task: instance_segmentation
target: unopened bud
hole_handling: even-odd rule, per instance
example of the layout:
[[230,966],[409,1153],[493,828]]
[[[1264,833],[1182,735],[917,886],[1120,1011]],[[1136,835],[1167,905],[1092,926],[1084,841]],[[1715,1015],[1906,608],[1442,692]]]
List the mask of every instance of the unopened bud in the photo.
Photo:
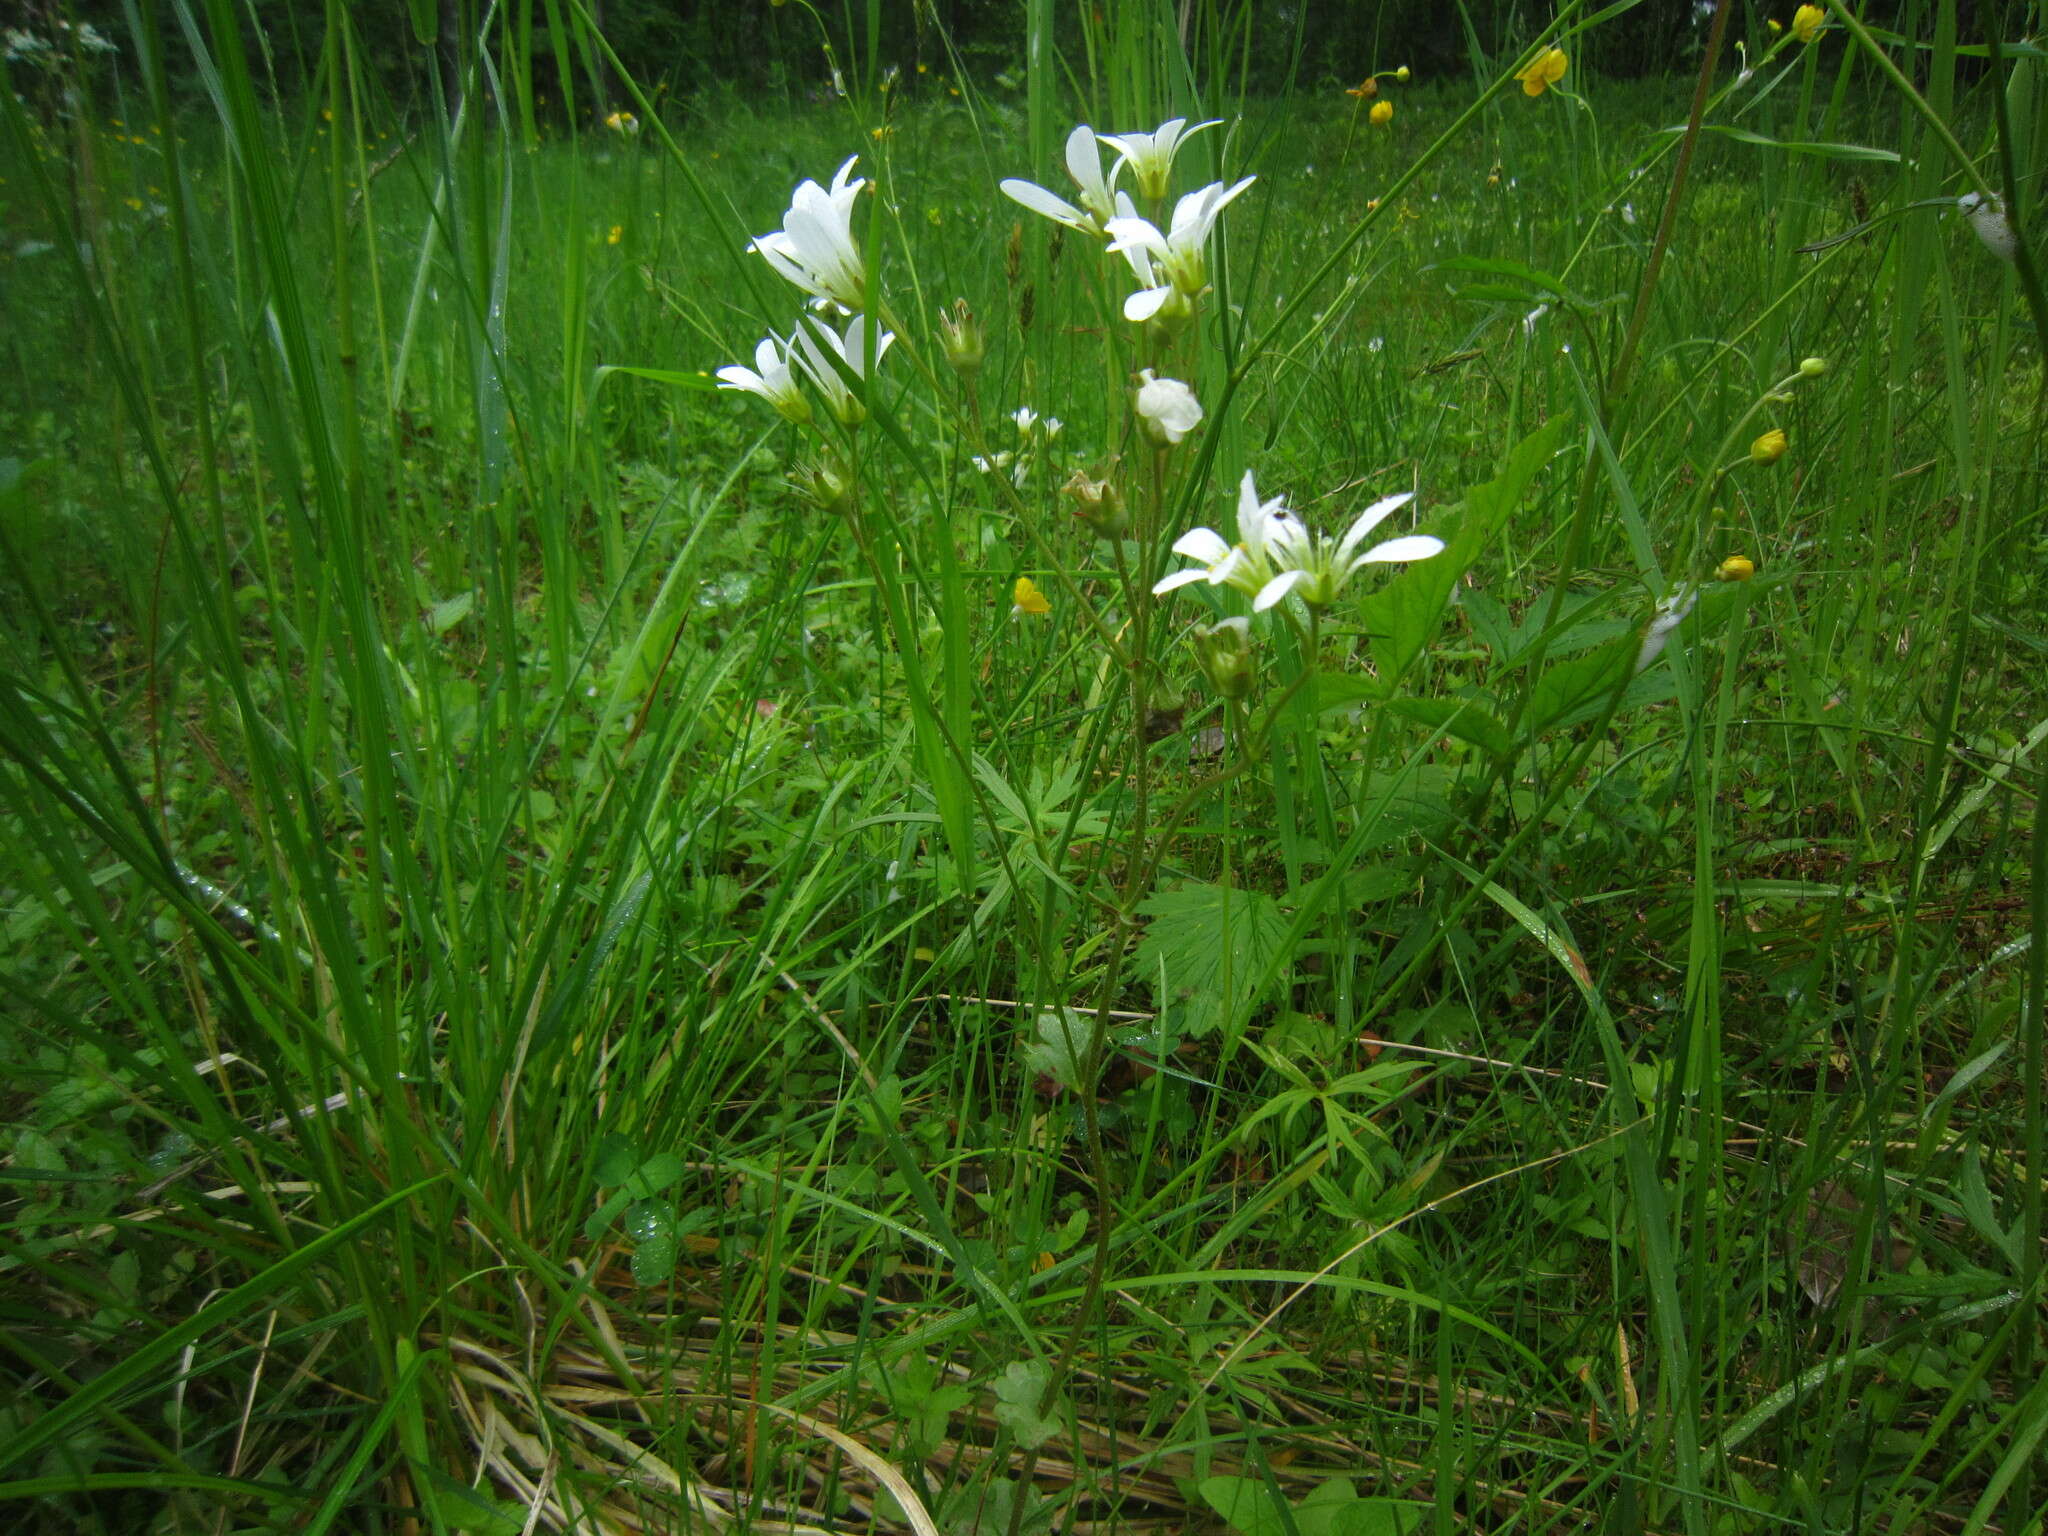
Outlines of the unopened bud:
[[1250,692],[1253,677],[1248,618],[1240,616],[1225,619],[1213,626],[1197,627],[1192,634],[1198,664],[1211,688],[1221,698],[1240,701]]
[[1751,579],[1755,572],[1755,563],[1744,555],[1731,555],[1722,561],[1716,570],[1716,578],[1723,582],[1745,582]]
[[1824,374],[1828,367],[1826,360],[1817,356],[1810,356],[1801,361],[1798,371],[1803,378],[1815,378]]
[[845,505],[852,489],[851,479],[842,466],[832,460],[822,459],[800,465],[793,473],[792,481],[798,491],[824,511],[837,511]]
[[1062,494],[1072,499],[1076,515],[1104,538],[1116,538],[1126,531],[1129,521],[1127,508],[1119,491],[1107,473],[1100,479],[1092,478],[1085,470],[1076,470],[1062,488]]
[[1789,446],[1787,436],[1782,429],[1773,428],[1755,439],[1749,450],[1749,459],[1753,464],[1764,466],[1774,464],[1784,456]]
[[939,320],[940,341],[942,350],[948,363],[963,381],[971,381],[977,374],[985,358],[985,336],[982,328],[964,298],[956,301],[951,311],[941,310]]

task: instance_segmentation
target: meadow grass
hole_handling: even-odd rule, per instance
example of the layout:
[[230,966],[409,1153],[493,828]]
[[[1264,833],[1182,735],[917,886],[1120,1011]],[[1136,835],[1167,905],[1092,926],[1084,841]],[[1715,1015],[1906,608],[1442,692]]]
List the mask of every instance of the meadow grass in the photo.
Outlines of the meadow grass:
[[[0,390],[6,1313],[0,1488],[24,1528],[57,1530],[1226,1529],[1249,1532],[2040,1530],[2042,1109],[2043,343],[2036,265],[1990,252],[1954,198],[2002,188],[2025,237],[2048,154],[2037,47],[1960,52],[1953,5],[1930,6],[1910,47],[1832,23],[1811,46],[1757,31],[1684,129],[1694,81],[1577,78],[1530,99],[1495,59],[1461,80],[1381,79],[1389,124],[1328,81],[1254,95],[1231,62],[1232,10],[1205,7],[1187,53],[1152,7],[1114,7],[1007,87],[841,51],[849,96],[818,104],[634,99],[636,135],[521,85],[512,31],[469,60],[457,101],[392,100],[333,5],[313,93],[282,98],[232,5],[146,9],[80,98],[10,93],[0,161],[9,378]],[[800,430],[711,380],[798,302],[746,245],[851,153],[874,183],[854,221],[898,337],[856,431]],[[1004,176],[1055,185],[1067,126],[1146,127],[1174,115],[1226,117],[1184,152],[1177,187],[1257,174],[1223,219],[1197,321],[1168,341],[1122,319],[1126,269],[995,192]],[[1184,636],[1235,600],[1205,585],[1151,600],[1175,534],[1230,521],[1242,473],[1326,530],[1394,490],[1446,552],[1260,624],[1250,697],[1218,699]],[[1183,445],[1151,450],[1133,428],[1132,372],[1171,361],[1209,412]],[[1128,487],[1133,530],[1098,539],[1060,488],[1079,469]],[[963,296],[988,338],[971,389],[944,367],[937,317]],[[601,52],[570,8],[559,46]]]

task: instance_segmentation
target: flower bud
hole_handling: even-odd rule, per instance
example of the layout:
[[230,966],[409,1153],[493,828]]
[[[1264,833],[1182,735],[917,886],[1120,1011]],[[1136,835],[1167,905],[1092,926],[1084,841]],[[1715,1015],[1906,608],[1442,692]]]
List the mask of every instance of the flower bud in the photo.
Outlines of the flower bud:
[[1392,121],[1394,110],[1392,102],[1382,100],[1375,103],[1369,113],[1369,121],[1376,126],[1384,126]]
[[963,381],[971,381],[979,371],[986,354],[985,333],[963,297],[957,300],[951,311],[941,310],[939,320],[941,348],[948,363]]
[[1801,361],[1798,371],[1801,376],[1809,379],[1819,377],[1827,371],[1827,361],[1819,356],[1810,356]]
[[1139,374],[1140,385],[1135,394],[1135,409],[1145,434],[1158,446],[1175,446],[1202,422],[1204,412],[1193,391],[1181,380],[1154,378],[1152,370],[1146,369]]
[[1409,81],[1411,77],[1410,67],[1404,64],[1395,71],[1395,78],[1400,82],[1405,83]]
[[1198,664],[1211,688],[1219,697],[1240,701],[1250,692],[1253,679],[1248,617],[1225,618],[1214,626],[1197,626],[1193,632],[1193,642]]
[[1116,538],[1126,531],[1129,522],[1127,509],[1119,491],[1106,472],[1103,479],[1092,479],[1085,470],[1076,470],[1061,489],[1075,503],[1074,514],[1105,538]]
[[840,464],[829,458],[800,465],[792,474],[792,483],[798,491],[812,501],[821,511],[837,511],[845,505],[851,490],[851,478]]
[[1784,456],[1789,446],[1787,436],[1782,429],[1773,428],[1755,439],[1749,450],[1750,463],[1762,466],[1774,464]]
[[1751,579],[1755,572],[1754,562],[1744,555],[1731,555],[1722,561],[1716,570],[1716,578],[1723,582],[1745,582]]

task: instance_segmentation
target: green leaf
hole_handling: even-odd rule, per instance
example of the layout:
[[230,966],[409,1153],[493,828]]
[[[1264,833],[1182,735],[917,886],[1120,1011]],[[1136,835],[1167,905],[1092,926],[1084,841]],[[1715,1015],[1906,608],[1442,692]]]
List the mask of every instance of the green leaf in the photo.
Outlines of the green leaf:
[[1011,1362],[993,1385],[998,1400],[993,1412],[997,1420],[1010,1429],[1017,1442],[1029,1450],[1041,1446],[1059,1430],[1057,1418],[1040,1417],[1039,1405],[1050,1379],[1050,1365],[1035,1360],[1028,1362]]
[[469,1532],[474,1536],[519,1536],[526,1528],[525,1516],[517,1507],[495,1500],[485,1491],[461,1482],[435,1467],[421,1464],[415,1470],[424,1473],[433,1502],[441,1517],[451,1529]]
[[710,375],[702,371],[682,371],[623,365],[606,365],[596,369],[593,384],[593,395],[606,379],[613,375],[625,375],[684,388],[709,392],[718,389],[717,381]]
[[1582,711],[1596,708],[1619,686],[1641,643],[1633,633],[1621,635],[1590,651],[1555,662],[1545,670],[1535,684],[1528,713],[1528,725],[1532,735],[1564,723]]
[[1450,735],[1478,746],[1492,755],[1503,757],[1512,754],[1514,742],[1504,723],[1474,701],[1451,698],[1400,698],[1388,701],[1386,706],[1390,713],[1442,730]]
[[1152,978],[1160,1007],[1176,1002],[1185,1005],[1179,1026],[1186,1035],[1203,1036],[1238,1017],[1253,1002],[1255,980],[1276,957],[1289,925],[1278,903],[1263,894],[1208,884],[1191,884],[1155,895],[1139,905],[1139,911],[1151,920],[1133,961],[1140,972]]
[[1278,1508],[1276,1495],[1258,1479],[1244,1476],[1220,1475],[1203,1479],[1199,1486],[1201,1497],[1231,1528],[1245,1536],[1292,1536],[1287,1518]]
[[672,1275],[679,1247],[679,1236],[674,1208],[666,1201],[649,1199],[636,1202],[627,1212],[622,1225],[636,1245],[630,1263],[635,1283],[645,1288],[660,1284]]
[[1374,635],[1373,654],[1381,678],[1398,679],[1421,652],[1438,625],[1460,578],[1492,541],[1537,476],[1555,454],[1567,419],[1560,414],[1512,449],[1499,475],[1467,493],[1454,528],[1444,531],[1446,549],[1436,556],[1407,566],[1363,602],[1363,624]]
[[[1775,140],[1761,134],[1727,125],[1702,124],[1702,131],[1716,133],[1742,143],[1822,158],[1899,164],[1901,157],[1897,152],[1871,146],[1833,142]],[[1684,125],[1675,125],[1659,131],[1672,134],[1684,133]]]

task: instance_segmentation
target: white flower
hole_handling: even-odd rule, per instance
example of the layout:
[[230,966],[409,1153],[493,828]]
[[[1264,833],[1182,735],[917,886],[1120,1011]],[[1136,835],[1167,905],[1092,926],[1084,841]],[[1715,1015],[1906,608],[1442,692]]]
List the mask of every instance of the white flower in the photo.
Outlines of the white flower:
[[1279,572],[1258,591],[1252,607],[1260,613],[1280,603],[1291,591],[1311,608],[1320,609],[1332,604],[1352,575],[1366,564],[1406,562],[1429,558],[1442,551],[1443,541],[1428,535],[1409,535],[1381,542],[1361,552],[1359,547],[1380,522],[1413,499],[1413,493],[1402,493],[1377,500],[1358,516],[1340,541],[1333,543],[1308,529],[1293,513],[1275,519],[1267,534],[1266,545]]
[[1964,212],[1973,229],[1987,249],[2002,261],[2015,263],[2017,255],[2017,237],[1999,198],[1971,192],[1957,198],[1957,207]]
[[853,157],[840,166],[829,192],[810,179],[797,186],[782,229],[757,238],[751,245],[783,277],[813,295],[855,313],[865,307],[865,266],[852,232],[852,211],[866,180],[847,178],[858,157]]
[[1100,236],[1118,211],[1113,197],[1114,187],[1122,162],[1116,162],[1105,178],[1097,137],[1088,125],[1079,125],[1070,133],[1065,150],[1067,169],[1080,190],[1080,204],[1078,208],[1037,184],[1020,179],[1005,179],[998,185],[1003,193],[1026,208],[1084,233]]
[[1152,318],[1178,296],[1191,302],[1207,290],[1206,245],[1221,209],[1257,179],[1249,176],[1229,186],[1219,182],[1181,197],[1176,205],[1169,232],[1163,234],[1148,220],[1127,214],[1109,221],[1110,250],[1126,254],[1143,287],[1124,302],[1124,317],[1137,324]]
[[1234,547],[1209,527],[1198,527],[1181,536],[1172,547],[1175,553],[1197,562],[1197,566],[1168,574],[1152,588],[1156,596],[1203,579],[1214,585],[1229,585],[1254,597],[1276,576],[1272,552],[1275,532],[1284,523],[1299,523],[1280,497],[1262,503],[1257,495],[1252,472],[1247,469],[1241,482],[1237,516],[1239,543]]
[[1644,631],[1633,671],[1639,674],[1655,661],[1665,647],[1670,636],[1692,611],[1697,601],[1697,591],[1689,585],[1680,588],[1659,603]]
[[1028,406],[1021,406],[1013,413],[1012,418],[1021,436],[1028,436],[1032,428],[1039,419],[1036,412]]
[[1139,374],[1140,384],[1135,397],[1135,409],[1148,436],[1163,447],[1177,444],[1202,421],[1204,413],[1198,399],[1186,384],[1178,380],[1155,378],[1151,369],[1145,369]]
[[1219,120],[1211,120],[1187,128],[1185,119],[1176,118],[1163,124],[1154,132],[1103,136],[1103,141],[1118,150],[1122,157],[1120,164],[1129,165],[1141,196],[1155,201],[1166,196],[1169,187],[1172,162],[1181,144],[1203,129],[1218,125]]
[[894,339],[891,332],[877,330],[873,360],[866,357],[868,319],[856,314],[842,335],[816,319],[804,317],[795,335],[794,362],[819,390],[832,414],[843,426],[854,427],[866,419],[866,408],[849,387],[840,368],[865,382],[871,372],[870,363],[878,363]]
[[763,398],[788,420],[802,425],[811,419],[811,407],[799,389],[792,367],[792,344],[771,333],[757,345],[754,369],[732,364],[717,371],[720,388],[750,392]]

